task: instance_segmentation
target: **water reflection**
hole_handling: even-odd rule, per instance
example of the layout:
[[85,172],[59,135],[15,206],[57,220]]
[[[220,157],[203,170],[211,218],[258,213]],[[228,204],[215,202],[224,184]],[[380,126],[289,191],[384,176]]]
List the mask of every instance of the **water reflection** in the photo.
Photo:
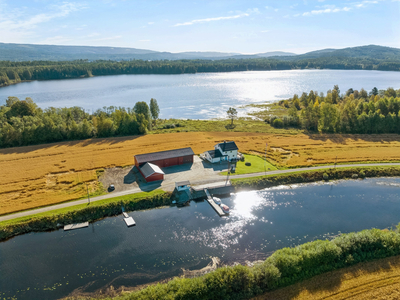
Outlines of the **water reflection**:
[[192,202],[190,206],[178,209],[171,208],[132,212],[137,227],[127,228],[121,217],[107,218],[81,230],[68,232],[33,233],[17,237],[0,244],[0,298],[14,297],[18,299],[52,299],[64,297],[77,289],[90,293],[111,284],[117,288],[123,285],[132,286],[181,275],[181,269],[200,269],[210,262],[210,257],[218,256],[225,264],[263,259],[277,249],[296,245],[318,239],[330,239],[344,232],[355,231],[373,227],[384,228],[396,225],[400,220],[399,178],[355,180],[331,183],[282,186],[260,191],[243,192],[220,200],[232,209],[228,217],[219,217],[207,202]]

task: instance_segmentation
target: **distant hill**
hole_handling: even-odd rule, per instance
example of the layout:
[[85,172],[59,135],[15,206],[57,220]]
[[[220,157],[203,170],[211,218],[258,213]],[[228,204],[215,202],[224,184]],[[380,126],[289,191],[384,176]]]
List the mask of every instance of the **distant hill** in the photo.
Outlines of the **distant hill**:
[[293,56],[286,56],[284,57],[280,56],[274,58],[281,60],[288,60],[295,61],[308,59],[325,58],[356,58],[363,59],[386,60],[400,60],[400,49],[382,46],[374,45],[368,45],[366,46],[352,47],[341,49],[325,49],[314,51],[299,55]]
[[34,61],[38,60],[55,61],[60,61],[84,59],[93,60],[128,60],[132,59],[153,60],[165,60],[202,59],[215,60],[229,58],[252,58],[278,56],[286,56],[297,55],[293,53],[277,51],[257,54],[253,55],[243,55],[239,53],[207,52],[202,52],[198,51],[174,53],[168,52],[161,52],[149,50],[132,48],[112,47],[73,46],[24,44],[0,43],[0,60],[19,61]]

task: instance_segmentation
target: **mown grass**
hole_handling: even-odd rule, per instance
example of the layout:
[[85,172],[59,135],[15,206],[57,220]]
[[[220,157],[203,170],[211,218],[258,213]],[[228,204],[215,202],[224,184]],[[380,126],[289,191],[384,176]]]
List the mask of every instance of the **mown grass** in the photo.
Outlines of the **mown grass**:
[[17,218],[10,220],[0,222],[0,227],[8,225],[16,224],[30,220],[34,218],[37,218],[49,216],[55,216],[59,215],[78,211],[88,207],[97,207],[102,206],[106,204],[130,200],[140,199],[153,196],[158,195],[164,194],[165,192],[161,190],[155,190],[148,192],[143,192],[127,195],[101,200],[85,204],[76,205],[64,208],[53,210],[46,212],[35,214],[29,216]]
[[[268,171],[277,170],[277,168],[273,165],[264,159],[258,156],[252,155],[244,154],[245,160],[244,162],[241,161],[237,162],[236,167],[235,173],[232,173],[232,175],[236,175],[254,173]],[[246,166],[245,163],[250,161],[251,165],[252,166]],[[227,175],[227,172],[223,172],[220,174],[224,175]]]

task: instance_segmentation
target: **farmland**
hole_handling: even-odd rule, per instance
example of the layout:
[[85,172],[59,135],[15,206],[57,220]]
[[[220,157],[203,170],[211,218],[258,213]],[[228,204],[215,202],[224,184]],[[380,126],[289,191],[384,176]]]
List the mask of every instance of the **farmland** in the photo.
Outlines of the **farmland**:
[[295,300],[310,299],[316,300],[319,299],[353,299],[357,300],[362,299],[398,299],[400,295],[400,256],[387,258],[358,264],[354,266],[322,274],[305,281],[271,292],[265,294],[252,300],[257,300],[272,299],[276,300],[291,299]]
[[86,182],[91,193],[101,193],[101,187],[97,180],[99,170],[111,167],[133,165],[133,155],[143,153],[167,150],[186,147],[191,147],[196,154],[212,149],[215,144],[224,140],[235,140],[241,152],[263,156],[265,152],[265,144],[268,143],[267,157],[271,163],[280,168],[286,168],[324,164],[352,162],[381,161],[400,161],[400,137],[394,134],[378,135],[300,135],[236,132],[182,132],[179,133],[158,134],[100,139],[95,139],[4,149],[0,151],[0,215],[81,198],[86,195]]

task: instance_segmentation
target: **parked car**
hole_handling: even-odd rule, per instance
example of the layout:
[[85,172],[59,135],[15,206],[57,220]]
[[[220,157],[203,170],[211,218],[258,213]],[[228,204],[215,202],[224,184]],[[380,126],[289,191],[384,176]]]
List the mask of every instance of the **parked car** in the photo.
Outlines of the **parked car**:
[[110,184],[108,188],[109,193],[110,192],[115,190],[115,188],[114,184]]

